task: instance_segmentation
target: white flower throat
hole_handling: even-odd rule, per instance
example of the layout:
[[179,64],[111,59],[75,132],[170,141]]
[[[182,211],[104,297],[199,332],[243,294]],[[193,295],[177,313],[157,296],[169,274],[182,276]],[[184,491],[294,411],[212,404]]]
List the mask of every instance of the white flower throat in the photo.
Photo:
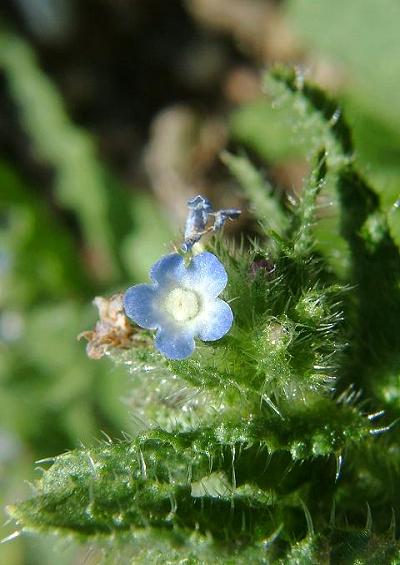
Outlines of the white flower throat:
[[176,321],[181,322],[187,321],[193,319],[198,313],[200,309],[200,303],[198,295],[194,291],[181,288],[175,288],[166,295],[164,306],[167,311]]

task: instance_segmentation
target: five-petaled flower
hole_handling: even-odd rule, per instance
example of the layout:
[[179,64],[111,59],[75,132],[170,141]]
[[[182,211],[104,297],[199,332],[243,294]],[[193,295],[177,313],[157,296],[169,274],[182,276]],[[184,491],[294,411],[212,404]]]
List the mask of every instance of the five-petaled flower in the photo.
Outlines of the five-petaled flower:
[[218,297],[227,284],[227,274],[224,267],[215,255],[209,252],[203,252],[193,257],[186,268],[182,255],[175,253],[166,255],[153,265],[150,271],[151,284],[141,284],[130,287],[124,295],[124,306],[127,316],[143,328],[156,330],[155,346],[166,358],[180,360],[190,357],[195,348],[194,336],[204,341],[214,341],[223,337],[229,330],[232,324],[233,316],[230,306]]

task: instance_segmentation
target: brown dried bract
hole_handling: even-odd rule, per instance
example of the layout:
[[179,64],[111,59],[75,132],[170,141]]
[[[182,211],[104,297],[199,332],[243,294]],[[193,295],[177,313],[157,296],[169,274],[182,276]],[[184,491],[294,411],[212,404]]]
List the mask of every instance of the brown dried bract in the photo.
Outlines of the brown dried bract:
[[93,300],[93,304],[98,308],[100,318],[93,331],[84,331],[78,335],[78,340],[85,338],[88,342],[86,348],[87,356],[93,359],[100,359],[112,348],[126,349],[132,347],[133,343],[138,336],[138,328],[133,327],[124,313],[122,295],[120,292],[119,294],[115,294],[108,298],[98,296]]

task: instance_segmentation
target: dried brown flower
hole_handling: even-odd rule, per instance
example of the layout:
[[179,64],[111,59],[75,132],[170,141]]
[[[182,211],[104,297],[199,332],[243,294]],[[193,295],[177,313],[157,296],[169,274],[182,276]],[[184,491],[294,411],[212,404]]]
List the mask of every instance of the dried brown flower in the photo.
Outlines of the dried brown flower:
[[78,340],[85,339],[88,341],[86,348],[87,356],[93,359],[100,359],[112,348],[126,349],[133,346],[133,342],[138,338],[139,329],[132,326],[125,314],[123,306],[123,294],[119,293],[107,298],[99,296],[93,300],[93,304],[98,308],[99,316],[99,320],[96,324],[94,330],[81,332],[78,336]]

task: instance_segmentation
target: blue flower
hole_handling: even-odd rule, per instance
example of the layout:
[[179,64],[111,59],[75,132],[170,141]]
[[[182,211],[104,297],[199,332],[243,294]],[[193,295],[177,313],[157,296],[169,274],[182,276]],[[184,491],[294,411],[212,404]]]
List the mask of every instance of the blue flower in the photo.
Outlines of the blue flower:
[[204,341],[214,341],[223,337],[229,330],[233,321],[232,311],[229,305],[218,297],[227,284],[227,274],[223,265],[212,253],[204,252],[193,257],[186,268],[182,255],[175,253],[163,257],[151,267],[150,276],[153,284],[140,284],[129,288],[124,295],[124,306],[127,316],[143,328],[156,330],[155,346],[166,358],[180,360],[189,357],[195,349],[194,336]]

